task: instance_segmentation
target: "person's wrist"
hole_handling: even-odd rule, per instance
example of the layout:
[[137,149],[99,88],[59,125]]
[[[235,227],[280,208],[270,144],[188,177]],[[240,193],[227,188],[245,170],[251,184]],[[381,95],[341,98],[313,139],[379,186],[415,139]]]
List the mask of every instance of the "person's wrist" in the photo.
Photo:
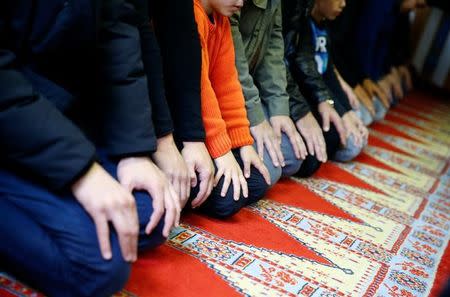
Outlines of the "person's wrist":
[[266,122],[267,122],[267,120],[264,116],[263,118],[253,121],[250,125],[250,128],[259,127]]
[[184,141],[183,143],[182,141],[183,147],[198,147],[203,145],[205,144],[201,141]]
[[141,162],[146,161],[144,162],[151,161],[151,159],[147,157],[127,157],[122,159],[121,159],[118,164],[118,169],[123,167],[126,166],[135,164]]
[[232,151],[230,150],[212,159],[215,161],[225,159],[231,154],[232,156]]
[[333,99],[327,99],[326,102],[327,103],[332,107],[334,108],[335,103]]
[[308,126],[308,124],[307,124],[309,120],[308,118],[308,114],[306,115],[295,122],[295,124],[297,131],[301,132],[303,128]]
[[175,143],[174,139],[172,134],[168,134],[168,135],[161,137],[157,139],[157,151],[164,150],[173,146],[176,146]]
[[97,172],[102,169],[100,165],[96,162],[95,162],[91,164],[91,165],[86,171],[86,172],[79,177],[71,186],[71,191],[76,197],[79,191],[79,190],[85,182],[93,176]]
[[334,108],[334,104],[335,104],[334,100],[331,98],[327,98],[323,100],[318,104],[326,104],[333,108]]

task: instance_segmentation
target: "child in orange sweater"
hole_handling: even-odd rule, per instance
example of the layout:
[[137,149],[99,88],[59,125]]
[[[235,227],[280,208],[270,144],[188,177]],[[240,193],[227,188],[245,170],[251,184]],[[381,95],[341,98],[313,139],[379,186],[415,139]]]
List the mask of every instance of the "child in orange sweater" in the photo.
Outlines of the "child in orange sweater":
[[201,101],[202,117],[206,134],[206,145],[211,156],[214,160],[216,171],[213,189],[210,196],[200,207],[205,213],[217,217],[226,217],[234,214],[247,205],[257,201],[263,197],[270,183],[270,179],[268,171],[252,146],[253,140],[250,133],[243,95],[235,65],[234,47],[232,40],[231,29],[228,17],[241,8],[243,0],[194,0],[194,11],[199,33],[202,50]]

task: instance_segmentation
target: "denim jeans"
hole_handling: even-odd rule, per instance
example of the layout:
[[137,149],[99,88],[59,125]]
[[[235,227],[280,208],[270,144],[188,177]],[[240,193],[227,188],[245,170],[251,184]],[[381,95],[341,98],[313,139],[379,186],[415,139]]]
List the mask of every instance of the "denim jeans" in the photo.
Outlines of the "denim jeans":
[[[285,163],[285,167],[278,167],[274,166],[271,158],[266,148],[264,148],[264,156],[263,161],[269,172],[271,179],[271,185],[273,185],[282,177],[288,177],[293,175],[298,172],[303,161],[303,160],[296,158],[292,145],[287,135],[282,131],[281,142],[281,152],[283,155]],[[267,108],[263,106],[267,122],[270,121]],[[254,147],[257,150],[257,144],[255,140]]]
[[372,116],[366,107],[362,104],[361,103],[359,109],[355,111],[355,112],[361,120],[365,126],[369,126],[373,122],[373,118]]
[[333,158],[334,161],[343,162],[347,162],[352,160],[360,154],[362,149],[366,144],[363,143],[362,146],[357,146],[354,141],[354,139],[352,135],[350,135],[347,139],[347,141],[346,146],[338,149],[335,154]]
[[373,101],[375,109],[375,111],[374,122],[378,122],[384,119],[385,115],[386,115],[387,111],[386,107],[382,104],[381,100],[377,97],[375,97],[374,101]]
[[[49,191],[44,187],[7,170],[0,169],[0,216],[2,220],[0,227],[0,267],[23,281],[50,296],[110,296],[124,286],[128,278],[130,270],[130,264],[124,261],[121,254],[118,239],[113,227],[109,228],[112,253],[112,260],[104,260],[101,255],[95,226],[91,218],[69,191],[58,194]],[[156,228],[149,236],[144,233],[145,227],[153,211],[151,198],[146,192],[134,192],[140,225],[139,248],[142,249],[154,247],[164,242],[162,234],[163,224],[161,220]],[[116,178],[116,163],[103,157],[102,165],[110,174]]]
[[[333,124],[331,125],[330,130],[324,133],[324,137],[326,142],[327,148],[327,152],[329,159],[339,162],[347,162],[352,160],[356,157],[361,153],[362,148],[367,145],[367,142],[363,143],[362,147],[356,146],[352,136],[348,137],[347,142],[345,148],[340,145],[339,135]],[[302,177],[310,177],[320,168],[321,164],[315,156],[308,155],[306,159],[303,162],[300,169],[295,176]]]
[[[250,177],[246,179],[248,188],[248,197],[244,198],[242,191],[238,200],[236,202],[233,198],[233,186],[231,182],[225,197],[221,197],[222,186],[223,188],[224,177],[222,176],[217,185],[213,189],[210,195],[204,203],[199,207],[200,211],[210,216],[218,218],[227,218],[237,213],[242,208],[263,198],[269,187],[261,174],[256,168],[252,166],[251,169]],[[242,160],[239,154],[239,148],[232,151],[235,158],[243,171],[244,166]],[[199,190],[198,184],[191,192],[191,198],[196,197]]]

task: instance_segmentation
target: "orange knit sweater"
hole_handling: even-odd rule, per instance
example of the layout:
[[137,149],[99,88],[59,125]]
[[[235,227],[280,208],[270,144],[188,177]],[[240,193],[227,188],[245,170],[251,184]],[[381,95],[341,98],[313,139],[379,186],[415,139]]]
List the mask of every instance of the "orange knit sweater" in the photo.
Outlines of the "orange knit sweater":
[[202,117],[206,134],[206,145],[212,158],[217,158],[227,153],[230,149],[253,144],[253,139],[250,133],[243,94],[235,64],[235,56],[229,19],[214,12],[214,25],[210,20],[199,0],[194,0],[194,6],[195,18],[197,23],[202,50],[201,93],[201,101]]

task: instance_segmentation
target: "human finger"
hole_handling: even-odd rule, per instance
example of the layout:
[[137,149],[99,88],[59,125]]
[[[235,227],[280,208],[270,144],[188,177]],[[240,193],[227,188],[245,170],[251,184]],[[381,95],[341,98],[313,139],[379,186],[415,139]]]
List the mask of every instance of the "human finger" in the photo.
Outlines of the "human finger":
[[240,178],[238,174],[236,173],[235,172],[232,176],[233,192],[233,199],[236,201],[238,201],[240,197],[241,189]]
[[230,172],[228,172],[224,174],[224,178],[223,185],[221,191],[221,197],[225,197],[231,183],[231,176]]
[[146,227],[145,232],[146,234],[150,234],[156,226],[162,217],[162,216],[164,212],[164,195],[165,195],[164,191],[162,187],[158,187],[156,191],[153,193],[152,198],[153,213],[151,214],[149,222]]
[[[112,257],[111,247],[110,243],[109,232],[108,222],[105,216],[103,215],[97,215],[92,217],[96,230],[99,245],[102,256],[105,260],[110,260]],[[125,253],[122,253],[124,260],[126,256]]]
[[265,146],[271,159],[273,164],[275,167],[279,167],[280,166],[280,162],[278,159],[278,154],[277,154],[273,144],[270,140],[268,140],[265,142]]

